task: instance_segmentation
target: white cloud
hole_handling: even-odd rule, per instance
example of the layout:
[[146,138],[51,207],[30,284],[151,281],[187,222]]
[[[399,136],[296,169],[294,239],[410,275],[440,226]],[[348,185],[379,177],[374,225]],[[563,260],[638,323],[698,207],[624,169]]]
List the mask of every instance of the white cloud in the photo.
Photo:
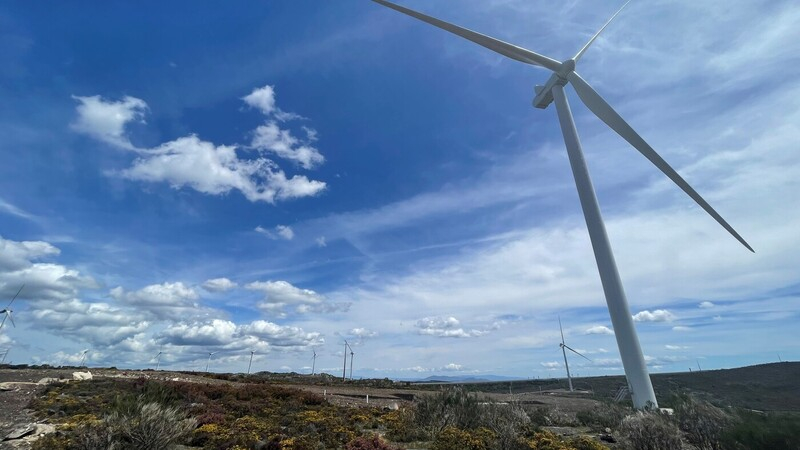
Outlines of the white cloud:
[[633,320],[636,322],[669,322],[674,320],[675,318],[674,314],[673,314],[667,310],[660,310],[649,311],[645,310],[633,315]]
[[312,169],[324,163],[325,159],[316,148],[301,142],[291,134],[289,130],[282,129],[278,127],[277,123],[271,121],[264,125],[257,127],[254,133],[251,143],[252,147],[261,151],[270,152],[281,158],[295,162],[305,169]]
[[275,94],[273,86],[267,85],[263,87],[254,89],[249,95],[242,98],[243,101],[252,107],[259,109],[264,115],[270,115],[276,110],[275,99]]
[[250,290],[261,291],[264,295],[264,301],[258,304],[259,308],[268,313],[272,313],[284,311],[284,308],[294,306],[296,312],[302,314],[311,312],[326,313],[345,311],[350,308],[350,303],[343,302],[335,303],[328,302],[325,297],[312,290],[299,288],[286,281],[268,281],[266,282],[253,282],[246,285],[245,287]]
[[40,218],[0,198],[0,211],[4,212],[11,215],[33,221],[39,220]]
[[210,292],[222,292],[230,290],[237,287],[237,283],[236,283],[225,277],[210,279],[206,281],[202,284],[202,288]]
[[699,308],[706,309],[712,308],[716,306],[715,304],[709,301],[702,301],[698,306]]
[[691,331],[692,329],[691,327],[685,326],[675,326],[671,329],[674,331],[682,332],[685,331]]
[[292,240],[294,237],[294,231],[290,226],[286,225],[277,225],[273,230],[269,230],[264,228],[259,225],[253,230],[268,237],[271,239],[277,239]]
[[685,346],[680,346],[676,345],[666,344],[665,347],[666,349],[671,350],[683,350],[688,349],[691,347]]
[[70,126],[76,131],[87,134],[97,139],[119,147],[131,150],[136,149],[125,134],[125,127],[129,122],[138,121],[144,122],[143,118],[147,110],[147,104],[142,100],[134,97],[126,96],[120,101],[106,101],[98,95],[88,97],[74,96],[72,97],[80,103],[76,108],[78,115],[77,120]]
[[327,244],[325,236],[319,236],[321,237],[317,237],[315,241],[318,247],[323,248],[327,246]]
[[149,285],[137,291],[126,291],[121,287],[117,287],[110,290],[111,297],[136,309],[140,314],[147,315],[156,320],[170,319],[175,320],[183,320],[200,316],[206,316],[211,312],[198,304],[199,296],[196,291],[180,282],[171,283],[166,282],[161,284]]
[[134,314],[130,311],[101,302],[89,303],[76,299],[72,299],[68,301],[49,303],[32,311],[31,315],[36,325],[62,336],[69,336],[90,342],[93,346],[112,346],[146,331],[151,324],[140,315]]
[[462,365],[453,363],[449,363],[440,369],[440,370],[445,371],[461,371],[463,367]]
[[54,246],[46,242],[40,241],[11,241],[0,237],[0,270],[17,270],[32,266],[32,260],[34,260],[49,256],[55,256],[60,254],[60,250]]
[[276,200],[284,200],[317,195],[327,187],[324,182],[309,180],[306,176],[296,175],[289,179],[271,160],[263,158],[245,160],[239,158],[233,146],[217,146],[210,142],[200,140],[197,136],[193,135],[171,141],[145,153],[134,161],[132,167],[116,172],[128,179],[151,182],[165,182],[175,189],[189,187],[199,192],[214,195],[221,195],[237,189],[249,200],[253,202],[262,201],[274,204]]
[[549,362],[540,362],[540,365],[550,370],[552,370],[556,369],[560,367],[560,363],[555,361],[551,361]]
[[612,335],[615,333],[610,328],[602,325],[596,325],[598,326],[593,326],[585,330],[584,334],[591,335]]
[[370,338],[378,336],[377,332],[364,328],[354,328],[349,331],[349,334],[358,338],[362,339],[366,338]]
[[[293,120],[304,118],[296,113],[286,112],[276,106],[274,86],[267,85],[263,87],[254,89],[250,94],[242,98],[245,103],[252,107],[260,110],[265,116],[272,116],[281,121]],[[314,140],[316,133],[308,133],[310,139]]]
[[455,317],[426,317],[417,321],[415,325],[418,329],[418,333],[422,335],[428,335],[446,338],[465,338],[481,336],[488,332],[480,330],[474,330],[466,331],[460,326],[460,322]]
[[[135,148],[125,134],[125,127],[129,122],[142,119],[148,107],[143,100],[127,97],[120,101],[105,100],[98,96],[88,97],[75,97],[80,103],[76,108],[78,117],[72,128],[76,131],[87,134],[99,140],[127,149],[137,151],[139,156],[128,169],[107,171],[107,175],[148,182],[165,182],[175,189],[188,187],[202,193],[213,195],[222,195],[236,189],[252,202],[262,201],[272,203],[278,201],[318,195],[326,188],[326,182],[311,180],[302,175],[287,176],[273,160],[263,157],[249,158],[239,157],[236,146],[220,145],[201,140],[194,134],[163,143],[152,149]],[[318,150],[292,137],[289,131],[280,130],[273,121],[257,130],[255,142],[260,150],[271,152],[279,156],[296,162],[305,168],[315,167],[325,161]],[[281,111],[274,107],[274,97],[271,87],[268,92],[254,91],[255,97],[244,97],[257,107],[277,114]]]

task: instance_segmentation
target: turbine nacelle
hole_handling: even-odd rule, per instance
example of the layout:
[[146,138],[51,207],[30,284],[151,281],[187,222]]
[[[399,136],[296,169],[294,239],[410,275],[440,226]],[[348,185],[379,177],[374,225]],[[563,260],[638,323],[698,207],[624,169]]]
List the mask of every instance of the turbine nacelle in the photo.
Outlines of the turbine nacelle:
[[535,108],[546,109],[554,100],[552,92],[552,88],[557,85],[564,86],[569,82],[568,77],[570,73],[574,72],[576,64],[575,59],[570,59],[561,63],[560,69],[552,74],[544,86],[538,84],[535,88],[536,95],[532,103]]

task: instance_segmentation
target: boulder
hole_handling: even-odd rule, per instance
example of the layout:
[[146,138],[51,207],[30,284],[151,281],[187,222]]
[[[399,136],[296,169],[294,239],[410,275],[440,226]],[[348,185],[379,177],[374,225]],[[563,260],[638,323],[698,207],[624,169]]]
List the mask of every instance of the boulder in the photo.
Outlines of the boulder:
[[73,372],[73,380],[79,380],[77,381],[88,380],[92,380],[92,376],[91,372],[87,371],[88,372]]

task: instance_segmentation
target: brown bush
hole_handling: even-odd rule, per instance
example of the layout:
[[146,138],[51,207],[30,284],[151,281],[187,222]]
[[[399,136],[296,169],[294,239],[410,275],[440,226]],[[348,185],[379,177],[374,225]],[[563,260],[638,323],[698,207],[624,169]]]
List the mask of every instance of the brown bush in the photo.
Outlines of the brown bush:
[[733,426],[734,420],[731,415],[707,402],[699,400],[687,395],[675,396],[674,403],[674,414],[673,418],[684,433],[688,441],[700,450],[721,450],[723,446],[722,440],[725,432]]
[[633,450],[681,450],[680,429],[664,415],[658,412],[638,412],[635,414],[627,417],[623,420],[619,430],[621,437],[620,443],[622,448]]

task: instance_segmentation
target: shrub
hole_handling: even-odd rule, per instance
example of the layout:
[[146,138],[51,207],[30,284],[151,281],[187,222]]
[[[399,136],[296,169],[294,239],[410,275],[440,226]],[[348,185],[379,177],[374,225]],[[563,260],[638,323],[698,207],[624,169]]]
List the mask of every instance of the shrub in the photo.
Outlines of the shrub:
[[437,435],[430,448],[432,450],[488,450],[492,449],[495,436],[491,430],[484,428],[469,431],[460,429],[455,427],[446,427]]
[[700,450],[719,450],[723,448],[721,441],[724,431],[733,425],[733,418],[729,414],[705,401],[697,400],[687,395],[675,396],[673,403],[674,407],[674,414],[673,419],[677,421],[679,428],[684,431],[687,440]]
[[479,401],[476,395],[467,392],[460,388],[443,390],[436,394],[421,397],[415,408],[415,423],[430,437],[434,438],[446,428],[451,427],[462,429],[472,429],[478,426],[478,405]]
[[357,437],[346,444],[345,450],[399,450],[398,448],[390,445],[385,442],[377,435],[373,435],[368,437]]
[[598,405],[589,410],[581,411],[576,414],[576,419],[583,425],[591,427],[595,429],[602,429],[606,428],[617,429],[626,415],[630,413],[629,409],[617,404],[611,404]]
[[680,431],[676,425],[659,412],[639,412],[627,417],[623,420],[619,430],[621,437],[621,447],[633,450],[672,450],[681,448]]
[[415,408],[402,408],[395,411],[388,412],[381,417],[381,421],[385,424],[387,431],[386,436],[390,439],[397,442],[409,442],[423,438],[420,428],[415,425]]
[[116,440],[122,443],[124,447],[139,450],[159,450],[171,448],[180,440],[191,432],[195,427],[197,421],[188,418],[176,408],[163,406],[157,403],[146,403],[142,401],[130,410],[113,413],[104,419],[105,426],[108,430],[99,430],[98,437],[104,437],[115,436]]
[[743,410],[739,412],[738,419],[730,429],[724,433],[721,439],[723,448],[735,450],[763,449],[778,450],[800,449],[800,416],[796,413],[772,413],[766,414]]

